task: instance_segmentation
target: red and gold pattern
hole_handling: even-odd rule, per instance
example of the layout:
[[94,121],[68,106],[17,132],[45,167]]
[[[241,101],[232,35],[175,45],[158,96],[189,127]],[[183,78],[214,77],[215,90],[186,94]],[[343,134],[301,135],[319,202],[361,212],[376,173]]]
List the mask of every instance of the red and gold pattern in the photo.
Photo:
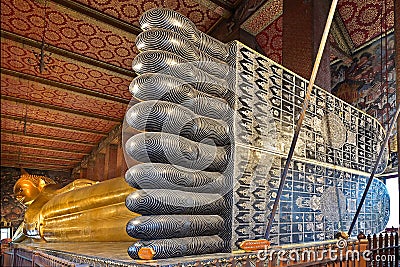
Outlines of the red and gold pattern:
[[52,148],[61,149],[78,152],[88,153],[92,150],[93,146],[91,145],[86,145],[82,144],[51,140],[52,139],[37,138],[21,135],[11,134],[5,133],[1,133],[1,141],[5,143],[9,143],[25,145],[35,147],[39,146],[40,147]]
[[240,27],[245,30],[255,36],[256,36],[266,29],[268,26],[277,20],[277,18],[281,16],[283,12],[283,0],[269,0],[261,7],[248,19]]
[[394,27],[394,1],[381,1],[365,0],[353,1],[345,0],[343,1],[339,1],[338,6],[338,10],[350,36],[356,48],[361,46],[372,39]]
[[91,130],[100,132],[107,133],[113,129],[118,123],[118,122],[111,121],[94,118],[56,110],[19,103],[2,99],[1,102],[1,114],[11,116],[17,117],[23,119],[26,113],[27,119],[29,119],[49,123],[74,127],[84,130]]
[[61,138],[67,140],[77,141],[91,143],[95,144],[99,142],[103,136],[103,135],[78,131],[70,130],[57,127],[46,126],[28,122],[25,126],[23,121],[3,118],[1,120],[1,130],[12,131],[22,133],[26,132],[26,135],[33,135],[46,137],[53,138]]
[[[121,67],[131,70],[131,63],[137,52],[134,45],[135,35],[126,32],[63,7],[49,1],[46,14],[47,27],[45,37],[45,42],[52,45]],[[1,0],[1,25],[2,29],[36,40],[41,41],[44,30],[44,21],[45,7],[37,1],[31,0]]]
[[175,10],[192,20],[201,31],[207,31],[217,22],[220,17],[219,15],[209,10],[205,7],[199,4],[194,0],[151,0],[132,1],[122,0],[117,1],[107,0],[77,0],[80,2],[102,12],[138,26],[139,17],[147,10],[158,7],[163,7]]
[[23,154],[27,155],[45,157],[55,158],[66,159],[75,160],[79,161],[83,158],[83,154],[77,154],[73,152],[69,151],[60,151],[48,149],[37,148],[20,146],[16,145],[6,144],[2,144],[1,147],[1,151],[5,153],[10,153],[17,154],[21,153],[22,156]]
[[1,94],[5,96],[9,96],[45,104],[48,104],[79,111],[101,115],[114,118],[123,118],[127,107],[125,104],[114,102],[109,100],[105,100],[95,97],[58,88],[52,86],[46,85],[31,81],[20,79],[16,77],[8,75],[2,75],[1,82]]
[[84,88],[106,94],[128,99],[132,97],[128,90],[132,77],[125,76],[115,73],[106,73],[104,69],[98,68],[85,63],[76,61],[72,59],[53,54],[48,64],[52,69],[41,74],[35,69],[32,63],[37,63],[37,60],[34,56],[33,52],[40,53],[39,49],[10,40],[1,38],[1,67],[27,74],[39,76],[51,80]]
[[270,58],[276,62],[282,64],[282,24],[283,16],[281,16],[273,22],[268,26],[261,32],[255,37],[258,43],[263,50],[266,56]]

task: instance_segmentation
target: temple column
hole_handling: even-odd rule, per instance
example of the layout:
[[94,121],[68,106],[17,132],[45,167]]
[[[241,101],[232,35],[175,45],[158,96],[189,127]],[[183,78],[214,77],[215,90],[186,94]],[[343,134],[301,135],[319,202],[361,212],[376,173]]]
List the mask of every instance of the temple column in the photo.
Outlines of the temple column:
[[[283,0],[283,20],[282,65],[298,74],[308,80],[310,79],[315,59],[317,54],[329,11],[330,5],[330,1],[312,0]],[[328,91],[331,90],[330,55],[329,42],[327,42],[320,64],[318,73],[315,84]],[[302,13],[301,17],[298,13]]]
[[107,179],[105,176],[104,170],[105,164],[105,154],[103,153],[99,153],[96,155],[95,166],[95,180],[100,181],[106,180]]
[[93,159],[89,159],[87,165],[87,179],[96,180],[95,177],[95,160]]
[[125,160],[122,146],[122,142],[120,141],[119,140],[117,147],[117,162],[116,175],[119,176],[125,176],[125,172],[126,172],[128,168]]
[[114,144],[109,144],[107,152],[108,151],[107,156],[108,154],[107,168],[107,172],[104,173],[107,175],[108,179],[111,179],[117,177],[117,155],[118,145]]
[[87,179],[87,169],[86,167],[82,167],[80,170],[79,174],[79,178],[82,179]]

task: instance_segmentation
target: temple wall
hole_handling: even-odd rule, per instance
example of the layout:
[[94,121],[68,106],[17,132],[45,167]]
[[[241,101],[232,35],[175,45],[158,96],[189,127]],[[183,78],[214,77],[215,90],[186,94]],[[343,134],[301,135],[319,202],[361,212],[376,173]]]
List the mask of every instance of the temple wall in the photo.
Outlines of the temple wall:
[[[373,117],[378,119],[386,130],[390,121],[388,120],[394,116],[396,104],[396,91],[395,58],[394,36],[393,33],[379,41],[375,42],[354,54],[352,65],[346,65],[342,62],[331,65],[332,83],[332,93],[348,103],[364,111]],[[388,167],[385,172],[390,172],[395,171],[398,165],[397,152],[397,146],[394,140],[396,140],[396,135],[389,141],[391,150]]]

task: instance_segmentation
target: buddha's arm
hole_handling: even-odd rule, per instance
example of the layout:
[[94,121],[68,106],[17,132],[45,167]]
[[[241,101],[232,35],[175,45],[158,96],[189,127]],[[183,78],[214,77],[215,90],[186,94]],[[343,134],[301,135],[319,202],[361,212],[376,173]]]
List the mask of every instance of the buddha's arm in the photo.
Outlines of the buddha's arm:
[[40,235],[47,241],[113,241],[134,240],[125,233],[125,227],[130,218],[138,216],[130,211],[125,207],[125,199],[128,194],[136,190],[127,185],[122,177],[105,181],[89,186],[84,187],[66,192],[60,193],[55,196],[43,206],[40,213],[41,217]]
[[23,221],[18,227],[13,236],[12,239],[13,242],[21,242],[27,238],[25,234],[24,233],[24,227],[25,225]]
[[88,186],[94,185],[95,184],[100,182],[96,181],[95,181],[87,179],[77,179],[75,180],[64,187],[57,192],[60,193],[64,193],[73,190],[81,188]]
[[26,211],[24,216],[23,227],[24,234],[31,238],[40,239],[41,237],[39,231],[40,224],[41,220],[41,211],[42,207],[56,195],[59,185],[47,185],[44,189],[37,197],[28,207]]

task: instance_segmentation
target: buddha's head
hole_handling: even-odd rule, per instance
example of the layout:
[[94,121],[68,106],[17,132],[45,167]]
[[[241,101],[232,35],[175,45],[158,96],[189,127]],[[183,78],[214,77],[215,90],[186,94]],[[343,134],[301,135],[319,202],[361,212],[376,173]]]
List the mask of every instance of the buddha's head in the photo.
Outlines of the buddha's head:
[[22,170],[20,178],[17,181],[14,186],[14,195],[16,199],[24,205],[28,205],[34,201],[43,190],[44,187],[49,184],[56,184],[53,180],[47,177],[28,174],[26,171]]

